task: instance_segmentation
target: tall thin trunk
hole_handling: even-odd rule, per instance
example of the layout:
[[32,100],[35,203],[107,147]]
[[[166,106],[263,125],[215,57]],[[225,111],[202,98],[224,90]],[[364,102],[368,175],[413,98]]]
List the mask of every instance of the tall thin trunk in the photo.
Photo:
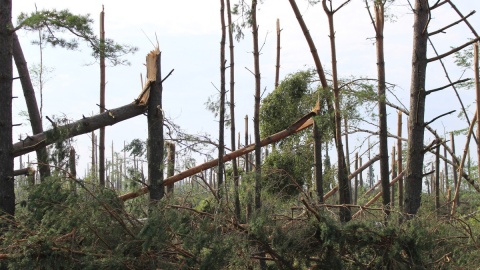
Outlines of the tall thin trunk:
[[[479,65],[479,61],[478,59],[479,55],[479,51],[478,53],[479,47],[478,42],[474,44],[474,75],[475,79],[476,95],[476,100],[477,112],[480,112],[480,82]],[[480,117],[477,117],[477,136],[480,136]],[[480,145],[478,142],[477,144],[477,157],[480,162]],[[480,166],[478,166],[478,174],[480,177]]]
[[[248,138],[248,115],[246,115],[244,119],[245,130],[244,139],[245,146],[249,145]],[[244,165],[245,172],[249,172],[249,154],[246,154],[245,157],[245,167]]]
[[[174,143],[172,142],[168,143],[167,144],[167,177],[172,177],[175,173],[175,148],[176,148]],[[170,183],[172,184],[167,185],[167,193],[169,194],[173,194],[174,190],[174,183]]]
[[[233,27],[231,13],[230,0],[226,0],[228,27],[229,48],[230,58],[230,116],[231,146],[231,150],[233,153],[236,149],[235,135],[236,131],[235,120],[235,85],[234,52]],[[239,176],[237,159],[235,157],[232,161],[233,178],[234,186],[234,209],[237,219],[240,219],[240,215],[241,209],[240,210],[239,187]]]
[[257,0],[252,0],[251,11],[252,22],[253,44],[254,63],[255,85],[255,94],[254,117],[254,126],[255,148],[255,195],[254,199],[255,203],[255,208],[260,210],[261,206],[261,147],[260,130],[259,121],[260,99],[261,78],[260,71],[259,55],[258,32],[258,28],[256,15],[257,11]]
[[[75,179],[77,175],[76,168],[76,153],[74,148],[72,147],[70,148],[69,157],[69,168],[70,174],[73,179]],[[75,191],[76,189],[76,185],[75,181],[71,180],[70,180],[71,182],[70,183],[72,191]]]
[[[397,168],[395,158],[396,157],[395,146],[393,146],[392,149],[391,160],[392,176],[392,180],[396,178],[397,176]],[[395,205],[395,185],[392,185],[391,188],[391,199],[390,199],[392,209]]]
[[278,18],[277,17],[276,26],[277,39],[276,48],[276,55],[275,82],[275,88],[277,88],[279,84],[279,80],[280,62],[280,54],[281,46],[280,48],[281,35],[280,22]]
[[[339,183],[339,190],[340,204],[351,204],[351,194],[349,186],[348,174],[346,161],[343,146],[341,132],[340,91],[338,85],[338,76],[336,56],[335,34],[333,16],[335,12],[327,7],[326,0],[323,0],[322,3],[324,10],[327,15],[329,24],[329,33],[331,50],[332,64],[332,69],[334,100],[334,105],[335,109],[334,113],[335,125],[335,132],[338,166],[337,176]],[[350,207],[342,207],[340,210],[340,220],[343,222],[348,222],[351,218],[351,211]]]
[[[105,112],[105,53],[105,41],[104,18],[104,11],[102,5],[102,11],[100,14],[100,113]],[[98,159],[99,167],[99,183],[101,187],[105,187],[105,127],[100,128],[99,149],[99,161]]]
[[324,202],[323,199],[323,182],[322,155],[321,136],[320,132],[321,132],[315,121],[313,123],[313,130],[312,128],[314,139],[314,172],[317,195],[318,202],[320,203],[320,204]]
[[[27,107],[28,112],[33,134],[38,134],[43,132],[42,122],[35,95],[35,91],[31,80],[28,68],[27,63],[24,56],[22,48],[17,35],[13,32],[13,55],[19,76],[23,91]],[[38,164],[40,176],[40,180],[42,180],[49,176],[50,176],[50,168],[48,164],[48,153],[46,147],[43,147],[36,150]]]
[[224,0],[220,0],[221,28],[220,56],[220,97],[219,120],[219,135],[218,158],[218,162],[217,179],[218,183],[217,196],[221,199],[223,191],[224,169],[224,165],[223,160],[225,141],[224,135],[225,129],[224,130],[225,122],[225,92],[226,94],[225,85],[225,71],[226,73],[225,64],[225,39],[226,41],[225,9]]
[[427,29],[429,18],[429,7],[428,0],[416,0],[414,10],[414,30],[412,60],[412,67],[410,93],[410,113],[408,129],[409,129],[409,137],[407,149],[407,158],[405,178],[405,212],[411,215],[415,215],[420,207],[421,201],[424,153],[423,150],[425,124],[424,126],[425,103],[426,96],[425,91],[425,87],[427,60],[427,45],[428,33]]
[[[163,86],[162,88],[161,65],[161,53],[158,48],[156,50],[151,52],[147,57],[147,62],[152,61],[154,62],[156,67],[154,71],[147,69],[147,73],[154,72],[156,74],[147,74],[148,78],[154,77],[155,81],[151,87],[148,105],[148,113],[147,117],[148,121],[148,144],[147,148],[148,170],[148,174],[150,194],[150,201],[154,204],[163,197],[164,193],[163,176],[163,172],[164,166],[163,162],[164,150],[163,123],[162,96]],[[152,65],[147,65],[147,67]]]
[[0,89],[0,212],[13,216],[15,213],[15,197],[13,176],[14,166],[14,160],[12,154],[12,82],[13,78],[12,57],[12,26],[11,22],[12,14],[12,0],[1,0],[0,3]]
[[[398,114],[397,137],[398,135],[397,144],[397,164],[398,172],[402,172],[403,170],[403,165],[402,144],[402,139],[401,141],[402,133],[402,112],[399,111]],[[398,206],[401,211],[403,208],[403,177],[401,177],[398,182]]]
[[[438,211],[440,209],[440,145],[442,144],[438,144],[437,148],[436,146],[436,151],[435,170],[435,209]],[[436,213],[439,214],[438,212]]]
[[[358,175],[355,175],[354,182],[354,204],[357,205],[358,203],[358,188],[359,190],[358,181]],[[358,152],[356,152],[355,157],[355,171],[357,171],[358,170],[358,166],[359,162]]]
[[[457,171],[458,167],[458,163],[455,162],[453,163],[457,165],[454,165],[453,170],[453,179],[454,185],[453,190],[455,190],[455,188],[457,185],[458,179],[458,175]],[[452,152],[452,156],[456,156],[455,155],[455,144],[454,135],[452,131],[450,134],[451,146]],[[454,199],[457,200],[453,203],[458,206],[459,205],[459,201],[460,195],[459,195]],[[452,158],[453,161],[453,157]]]
[[375,10],[376,49],[377,61],[378,91],[379,125],[379,138],[380,170],[380,178],[382,182],[382,193],[383,205],[387,214],[389,214],[390,195],[389,176],[388,138],[386,103],[385,105],[386,97],[386,87],[384,51],[384,8],[384,1],[376,1],[374,6]]

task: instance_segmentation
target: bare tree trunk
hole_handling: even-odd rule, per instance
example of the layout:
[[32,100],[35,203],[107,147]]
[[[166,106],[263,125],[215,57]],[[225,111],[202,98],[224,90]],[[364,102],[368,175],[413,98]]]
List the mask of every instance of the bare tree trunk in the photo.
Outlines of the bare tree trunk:
[[429,7],[428,0],[416,0],[414,10],[414,29],[412,61],[412,66],[410,96],[410,113],[408,129],[409,129],[409,137],[407,149],[407,158],[405,178],[405,212],[411,215],[415,215],[420,207],[422,189],[423,167],[424,154],[423,150],[425,125],[424,124],[425,102],[426,96],[425,91],[425,87],[427,60],[427,45],[428,33],[427,29],[429,18]]
[[12,59],[12,26],[11,22],[12,14],[12,0],[1,0],[0,3],[0,209],[1,215],[5,214],[13,216],[15,213],[15,204],[14,179],[13,175],[14,167],[14,160],[12,154],[12,82],[13,78]]
[[[172,142],[168,143],[167,144],[167,178],[170,177],[172,177],[175,173],[175,154],[176,156],[175,149],[175,144]],[[174,190],[174,183],[170,183],[172,184],[167,185],[167,194],[173,194]]]
[[[397,171],[395,159],[396,154],[395,153],[395,146],[393,146],[392,149],[391,161],[392,173],[392,180],[396,178],[397,176]],[[391,188],[391,194],[390,205],[392,209],[395,205],[395,185],[392,185]]]
[[[235,120],[235,93],[234,89],[235,84],[234,53],[233,27],[231,13],[230,0],[226,0],[228,24],[228,29],[230,61],[230,119],[231,141],[231,150],[232,152],[236,150],[235,135],[236,131]],[[233,178],[234,186],[234,203],[235,209],[234,209],[237,220],[239,220],[241,211],[240,207],[239,190],[239,176],[237,159],[235,157],[232,161]]]
[[[397,162],[398,172],[404,171],[403,170],[403,165],[402,146],[402,142],[401,138],[402,134],[402,112],[399,111],[398,114],[397,137],[398,135],[397,144]],[[403,193],[404,195],[403,188],[403,177],[401,177],[398,182],[398,206],[400,210],[401,212],[403,208]]]
[[277,17],[276,25],[277,41],[276,46],[277,44],[276,51],[276,56],[275,83],[275,88],[277,88],[279,84],[279,79],[280,61],[280,54],[281,46],[280,48],[281,35],[280,22],[278,18]]
[[[478,42],[474,44],[474,73],[475,79],[476,97],[476,101],[477,113],[480,112],[480,84],[479,63],[478,59],[479,55],[479,51],[478,53],[479,47]],[[480,136],[480,117],[477,117],[477,135]],[[478,142],[477,144],[477,157],[480,162],[480,145]],[[480,166],[478,166],[478,174],[480,178]]]
[[[150,192],[150,201],[154,204],[162,198],[164,194],[163,175],[163,157],[164,149],[163,126],[162,94],[161,60],[161,53],[158,48],[156,50],[151,52],[147,57],[147,62],[152,61],[155,63],[155,74],[147,74],[147,78],[155,77],[155,81],[151,88],[148,104],[148,143],[147,147],[148,171],[149,186]],[[147,69],[147,73],[154,72]]]
[[[343,149],[341,134],[341,125],[340,102],[340,91],[338,85],[338,78],[336,58],[335,33],[334,28],[334,23],[333,19],[334,11],[328,8],[325,0],[323,0],[322,3],[324,10],[327,15],[329,24],[329,32],[331,49],[332,65],[333,88],[334,96],[334,103],[335,109],[334,113],[335,123],[335,133],[337,153],[338,163],[338,169],[337,174],[339,185],[340,204],[351,204],[351,194],[349,186],[348,173],[345,156]],[[340,220],[343,222],[348,222],[351,218],[351,209],[348,207],[342,207],[340,210]]]
[[[249,145],[248,138],[248,115],[246,115],[244,119],[245,121],[245,129],[244,140],[245,146]],[[247,153],[245,156],[245,172],[249,172],[249,156]]]
[[318,201],[321,205],[324,201],[323,200],[323,179],[322,158],[321,135],[320,130],[315,121],[313,123],[313,130],[312,128],[314,139],[314,173],[316,186],[317,196]]
[[[454,186],[454,190],[457,185],[458,179],[457,168],[458,170],[458,163],[457,165],[453,167],[453,174]],[[452,156],[456,156],[455,155],[455,146],[454,135],[452,131],[450,134],[452,152]],[[460,194],[454,199],[457,200],[453,203],[458,206],[459,204]],[[452,158],[453,161],[453,157]]]
[[[354,181],[354,204],[357,205],[358,203],[358,175],[356,175]],[[355,171],[359,170],[358,169],[358,152],[356,152],[355,157]]]
[[258,28],[256,15],[257,9],[257,0],[252,0],[251,11],[252,22],[253,44],[254,64],[255,86],[255,94],[254,117],[254,126],[255,148],[255,195],[254,199],[255,203],[255,208],[260,210],[261,206],[261,145],[260,132],[259,121],[260,99],[261,78],[260,71],[259,56],[258,33]]
[[385,100],[386,102],[386,87],[384,51],[384,1],[376,1],[374,6],[375,10],[376,49],[377,59],[378,92],[379,114],[379,142],[380,146],[379,153],[381,158],[380,161],[380,176],[382,183],[382,192],[383,206],[386,208],[385,211],[387,215],[389,214],[390,200],[389,171],[388,142],[387,116]]
[[435,208],[437,212],[437,215],[439,215],[438,211],[440,208],[440,156],[440,144],[438,144],[436,148],[436,152],[435,169]]
[[[102,5],[102,11],[100,14],[100,114],[105,112],[105,51],[105,41],[104,18],[104,11]],[[101,187],[105,187],[105,127],[100,127],[99,150],[99,161],[98,159],[99,167],[99,183]]]
[[225,74],[225,46],[226,34],[225,23],[224,0],[220,0],[221,28],[220,56],[220,97],[219,120],[219,138],[218,155],[218,159],[217,182],[218,180],[217,197],[222,198],[223,189],[224,167],[223,159],[225,143],[224,142],[224,137],[225,113]]
[[[23,91],[26,103],[33,134],[38,134],[43,132],[42,122],[36,99],[35,92],[30,76],[27,64],[17,35],[13,32],[13,55],[22,86]],[[36,150],[38,164],[40,176],[40,180],[42,180],[49,176],[50,176],[50,168],[48,164],[48,153],[46,147],[43,147]]]
[[[74,148],[72,147],[70,148],[69,157],[69,166],[70,174],[72,178],[76,179],[76,153]],[[75,181],[71,180],[70,179],[71,190],[74,191],[76,190],[76,185]]]

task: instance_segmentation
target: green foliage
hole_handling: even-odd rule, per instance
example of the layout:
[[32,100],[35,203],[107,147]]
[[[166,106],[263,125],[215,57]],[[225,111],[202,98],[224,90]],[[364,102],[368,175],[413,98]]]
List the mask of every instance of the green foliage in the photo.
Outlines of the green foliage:
[[282,197],[286,196],[287,198],[299,194],[299,193],[303,186],[311,177],[311,164],[305,161],[311,160],[312,152],[311,154],[311,149],[304,149],[304,151],[273,151],[265,160],[262,169],[263,187],[270,193]]
[[[104,44],[101,44],[100,40],[94,33],[92,28],[93,20],[89,15],[77,15],[73,14],[68,10],[64,10],[58,11],[54,9],[50,10],[35,11],[29,14],[22,13],[18,16],[17,21],[19,28],[23,28],[28,31],[33,31],[46,30],[41,32],[41,40],[54,47],[57,46],[71,50],[78,49],[79,44],[79,40],[85,41],[92,50],[92,55],[95,59],[99,59],[103,45],[105,54],[105,58],[109,60],[113,66],[129,64],[127,60],[121,59],[124,55],[136,52],[139,49],[126,45],[122,45],[115,42],[111,39],[105,39]],[[71,33],[74,37],[67,41],[60,33]]]
[[[17,211],[16,220],[0,220],[4,229],[0,246],[2,256],[7,255],[0,263],[4,269],[258,269],[258,257],[266,253],[268,269],[466,269],[478,265],[478,237],[480,230],[478,219],[478,194],[465,192],[462,199],[468,203],[463,203],[457,211],[464,217],[444,219],[425,207],[414,219],[396,223],[399,217],[393,210],[387,227],[378,220],[383,221],[383,214],[372,209],[366,217],[344,224],[339,223],[333,212],[311,202],[310,198],[304,197],[304,204],[309,205],[308,209],[296,200],[274,196],[263,196],[262,209],[251,213],[246,224],[237,224],[228,201],[218,202],[200,189],[195,192],[182,186],[175,190],[176,196],[162,201],[147,214],[147,197],[124,203],[117,199],[115,192],[90,186],[82,182],[76,182],[83,188],[72,194],[64,178],[51,177],[39,185],[30,187],[27,201]],[[248,184],[248,174],[242,183]],[[431,203],[427,197],[424,203]]]

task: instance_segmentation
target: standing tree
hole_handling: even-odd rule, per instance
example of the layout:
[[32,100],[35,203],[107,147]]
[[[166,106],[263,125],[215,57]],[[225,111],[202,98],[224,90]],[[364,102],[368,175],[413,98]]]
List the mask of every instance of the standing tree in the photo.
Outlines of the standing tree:
[[389,173],[388,144],[388,139],[386,102],[386,84],[385,71],[384,48],[384,38],[385,4],[387,0],[375,0],[374,5],[374,10],[375,18],[372,17],[368,3],[368,0],[365,1],[375,31],[376,37],[377,72],[378,82],[378,98],[379,120],[379,135],[380,175],[382,190],[383,205],[385,209],[386,214],[389,215],[390,196]]
[[15,198],[13,173],[14,163],[12,152],[12,82],[13,78],[12,59],[12,27],[11,21],[12,11],[12,0],[1,0],[0,3],[0,215],[6,214],[13,216],[15,213]]
[[[230,61],[230,100],[230,119],[231,141],[231,150],[233,153],[236,149],[235,138],[235,93],[234,89],[235,83],[234,54],[233,31],[232,16],[231,18],[232,12],[230,6],[230,0],[226,0],[227,15],[228,21],[228,29]],[[237,160],[235,157],[232,161],[232,165],[234,186],[234,198],[235,212],[237,219],[240,219],[240,210],[239,187],[239,174]]]
[[252,0],[251,9],[252,30],[253,36],[253,46],[254,64],[255,86],[255,92],[254,115],[254,126],[255,148],[255,208],[260,210],[261,206],[261,150],[260,127],[260,96],[261,80],[259,58],[258,30],[257,20],[256,16],[257,8],[257,0]]
[[222,195],[224,171],[224,164],[223,160],[224,150],[225,144],[224,146],[225,116],[225,92],[226,94],[225,85],[225,71],[226,73],[225,64],[226,60],[225,59],[226,27],[225,24],[225,7],[224,0],[220,0],[220,8],[221,30],[220,55],[220,96],[219,119],[219,135],[218,156],[217,184],[218,182],[217,196],[221,199]]

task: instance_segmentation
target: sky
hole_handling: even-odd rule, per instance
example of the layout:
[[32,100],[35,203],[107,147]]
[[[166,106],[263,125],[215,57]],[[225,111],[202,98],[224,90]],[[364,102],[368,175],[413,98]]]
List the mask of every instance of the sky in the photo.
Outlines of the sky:
[[[180,1],[152,1],[138,0],[128,5],[115,0],[95,1],[62,1],[52,0],[37,2],[29,0],[13,1],[13,24],[20,12],[33,12],[36,4],[38,9],[67,9],[76,14],[90,14],[95,21],[93,29],[98,29],[98,18],[103,4],[105,11],[105,25],[106,37],[121,43],[138,47],[138,52],[125,58],[132,64],[128,66],[107,67],[106,108],[115,108],[132,102],[141,91],[140,74],[145,74],[145,57],[158,41],[162,55],[162,71],[165,75],[174,68],[172,75],[164,82],[163,103],[166,115],[187,132],[193,134],[206,133],[217,139],[218,121],[211,112],[206,110],[205,105],[210,96],[216,95],[220,82],[219,66],[220,60],[219,52],[221,35],[220,18],[220,2],[188,0]],[[50,69],[43,95],[43,116],[64,115],[73,120],[99,113],[99,66],[90,55],[88,48],[82,45],[79,51],[69,51],[59,48],[45,47],[43,54],[43,64]],[[280,18],[281,32],[281,62],[280,77],[314,66],[308,46],[287,0],[264,0],[257,12],[261,47],[260,63],[262,87],[265,91],[263,98],[274,89],[276,42],[276,20]],[[340,77],[360,77],[376,78],[376,61],[373,29],[363,0],[353,0],[334,16],[336,36],[338,72]],[[398,0],[388,7],[392,19],[385,24],[385,57],[388,82],[396,85],[395,95],[408,108],[411,61],[413,16],[406,0]],[[236,89],[236,120],[237,132],[244,132],[243,118],[248,114],[251,127],[254,104],[254,78],[248,69],[253,70],[252,37],[248,28],[242,41],[235,43]],[[331,70],[331,60],[327,18],[320,5],[310,6],[305,0],[297,0],[299,7],[316,45],[325,70]],[[110,146],[112,142],[116,151],[121,151],[124,143],[136,138],[147,139],[147,122],[145,117],[140,116],[106,128],[106,146]],[[448,111],[461,108],[452,90],[449,89],[427,96],[426,121]],[[466,26],[460,24],[432,38],[436,48],[441,54],[468,41],[473,36]],[[25,123],[24,127],[14,127],[14,143],[21,136],[32,133],[27,121],[20,113],[26,109],[20,84],[17,80],[14,84],[14,96],[20,97],[13,102],[14,123]],[[40,62],[39,47],[30,43],[37,38],[37,34],[19,30],[18,34],[25,56],[30,67]],[[458,20],[458,16],[447,4],[432,12],[430,32]],[[79,175],[83,175],[90,157],[90,138],[89,134],[75,137],[74,145],[79,155],[78,167]],[[427,90],[448,84],[438,62],[429,64],[427,76]],[[453,114],[436,121],[433,126],[440,134],[465,127],[465,122]],[[453,81],[472,76],[471,71],[464,72],[453,65],[453,57],[444,59]],[[480,2],[472,0],[457,0],[453,1],[463,14],[480,9]],[[461,90],[460,94],[465,104],[472,105],[475,101],[474,90]],[[396,133],[396,112],[389,108],[389,132]],[[476,15],[468,19],[474,27],[480,26],[480,16]],[[363,135],[355,138],[351,144],[360,144]],[[51,125],[44,119],[44,130]],[[425,143],[430,141],[431,137],[427,132]],[[457,149],[464,148],[460,139]],[[343,3],[335,0],[334,7]],[[34,160],[35,154],[31,153],[29,159]],[[433,51],[429,48],[429,57],[433,56]],[[17,158],[14,166],[20,167]],[[470,106],[470,117],[474,111]]]

